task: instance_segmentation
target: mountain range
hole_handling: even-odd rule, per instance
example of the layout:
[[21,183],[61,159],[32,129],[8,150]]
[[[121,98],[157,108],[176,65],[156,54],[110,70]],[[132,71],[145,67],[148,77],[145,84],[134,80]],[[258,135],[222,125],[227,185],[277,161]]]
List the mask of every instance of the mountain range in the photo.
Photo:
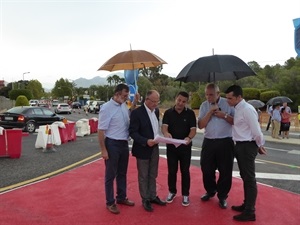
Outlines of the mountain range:
[[80,87],[87,88],[91,86],[92,85],[104,85],[108,84],[107,79],[107,77],[115,75],[119,76],[120,78],[124,78],[124,73],[120,72],[115,72],[117,73],[113,73],[109,74],[105,77],[103,77],[97,76],[91,79],[81,78],[73,80],[73,81],[76,85],[76,87]]
[[[105,77],[103,77],[97,76],[91,79],[81,78],[83,77],[73,80],[73,81],[76,85],[77,88],[81,87],[85,88],[89,88],[92,85],[104,85],[108,84],[107,79],[107,77],[115,75],[119,76],[120,78],[124,78],[124,73],[122,72],[116,72],[109,74]],[[51,90],[54,86],[54,84],[47,83],[43,84],[45,92],[50,92]]]

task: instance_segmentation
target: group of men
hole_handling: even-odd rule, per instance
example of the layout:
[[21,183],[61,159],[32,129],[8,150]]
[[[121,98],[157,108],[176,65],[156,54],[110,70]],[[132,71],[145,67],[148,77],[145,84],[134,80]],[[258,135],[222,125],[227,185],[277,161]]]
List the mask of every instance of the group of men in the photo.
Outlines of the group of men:
[[[178,164],[181,172],[181,185],[182,205],[187,207],[190,203],[189,197],[190,185],[190,171],[192,140],[196,134],[197,125],[195,113],[187,107],[189,94],[185,92],[179,92],[176,97],[174,106],[167,110],[163,115],[161,128],[159,124],[159,110],[160,96],[158,92],[154,90],[148,91],[141,106],[135,109],[139,97],[137,93],[129,110],[126,103],[130,90],[126,84],[118,84],[115,89],[114,94],[110,101],[103,105],[99,114],[98,135],[102,157],[105,161],[105,182],[106,206],[109,211],[115,214],[121,213],[117,204],[121,204],[134,207],[135,203],[127,198],[127,172],[129,157],[128,141],[130,136],[133,140],[132,154],[136,159],[139,192],[142,200],[142,204],[145,210],[151,212],[153,211],[153,204],[164,206],[173,201],[177,194],[177,180]],[[242,87],[234,85],[226,90],[226,99],[220,96],[219,86],[212,83],[206,86],[205,92],[206,100],[201,104],[198,119],[198,125],[200,129],[205,128],[200,164],[203,176],[203,182],[206,193],[201,197],[201,201],[207,201],[217,194],[219,205],[222,209],[228,208],[226,200],[231,187],[233,162],[234,155],[237,158],[240,174],[244,184],[244,203],[238,206],[232,206],[233,210],[241,212],[232,219],[239,221],[255,221],[255,203],[257,192],[254,161],[257,153],[265,154],[263,135],[257,120],[257,111],[243,99]],[[156,179],[158,175],[159,153],[159,143],[154,139],[160,132],[164,137],[184,140],[185,144],[176,147],[172,144],[167,144],[168,185],[169,193],[165,201],[161,200],[157,194]],[[116,198],[114,192],[114,179],[116,183]],[[216,170],[220,172],[217,180],[216,176]]]

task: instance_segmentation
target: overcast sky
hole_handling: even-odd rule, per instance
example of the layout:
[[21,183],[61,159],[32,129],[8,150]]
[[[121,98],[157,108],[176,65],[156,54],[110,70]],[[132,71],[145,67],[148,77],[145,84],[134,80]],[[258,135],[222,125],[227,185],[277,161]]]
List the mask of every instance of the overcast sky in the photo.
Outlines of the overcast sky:
[[300,17],[300,0],[291,0],[287,1],[277,0],[270,1],[264,0],[213,0],[209,1],[191,0],[150,0],[146,1],[80,0],[0,0],[0,78],[8,82],[21,80],[24,72],[31,72],[23,76],[28,80],[37,79],[42,83],[44,87],[51,88],[57,80],[63,77],[73,80],[81,77],[90,79],[96,76],[105,76],[111,72],[97,71],[99,67],[114,55],[120,52],[130,50],[130,44],[134,50],[142,49],[153,53],[165,60],[169,64],[164,65],[162,73],[176,77],[183,67],[191,61],[203,56],[212,55],[214,48],[214,54],[231,54],[237,56],[246,62],[257,61],[261,66],[268,65],[282,64],[291,57],[296,57],[294,46],[294,30],[293,19]]

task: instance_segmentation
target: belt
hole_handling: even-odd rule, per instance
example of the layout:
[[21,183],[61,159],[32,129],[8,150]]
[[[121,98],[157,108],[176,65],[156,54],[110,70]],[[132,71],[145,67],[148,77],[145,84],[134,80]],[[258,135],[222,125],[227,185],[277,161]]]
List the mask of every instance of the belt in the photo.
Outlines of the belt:
[[224,138],[213,138],[215,139],[211,138],[205,138],[206,140],[213,141],[223,140],[228,139],[233,139],[230,137],[226,137]]
[[118,142],[128,142],[128,140],[120,140],[114,139],[107,137],[106,136],[107,139]]
[[235,141],[236,144],[242,144],[256,142],[253,140],[251,141]]

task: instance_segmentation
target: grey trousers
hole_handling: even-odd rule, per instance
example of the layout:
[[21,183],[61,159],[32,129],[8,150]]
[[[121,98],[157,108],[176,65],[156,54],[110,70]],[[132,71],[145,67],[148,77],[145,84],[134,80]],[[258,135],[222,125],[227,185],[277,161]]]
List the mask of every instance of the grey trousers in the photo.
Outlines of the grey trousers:
[[143,202],[147,200],[151,200],[155,199],[157,195],[156,188],[156,179],[158,175],[159,152],[159,150],[158,146],[154,147],[154,148],[150,159],[137,159],[138,180],[140,196],[141,196]]

